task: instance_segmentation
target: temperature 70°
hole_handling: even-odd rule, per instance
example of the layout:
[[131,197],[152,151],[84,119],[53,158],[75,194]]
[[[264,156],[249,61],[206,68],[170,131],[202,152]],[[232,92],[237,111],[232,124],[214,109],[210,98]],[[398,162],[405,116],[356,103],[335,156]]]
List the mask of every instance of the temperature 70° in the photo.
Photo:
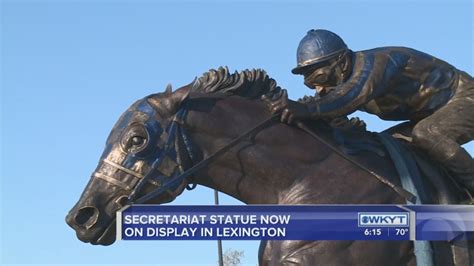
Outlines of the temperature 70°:
[[395,228],[396,232],[396,235],[402,235],[402,236],[407,234],[408,232],[408,228]]

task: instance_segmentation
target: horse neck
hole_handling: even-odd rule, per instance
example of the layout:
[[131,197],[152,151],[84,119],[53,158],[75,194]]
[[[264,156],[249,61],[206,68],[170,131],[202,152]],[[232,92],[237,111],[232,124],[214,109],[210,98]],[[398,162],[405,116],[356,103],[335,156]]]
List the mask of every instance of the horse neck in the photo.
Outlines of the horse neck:
[[[284,192],[288,190],[303,178],[318,171],[321,166],[317,163],[322,162],[332,154],[331,150],[325,145],[312,139],[305,133],[287,125],[276,122],[259,132],[250,140],[245,140],[213,162],[205,169],[197,173],[195,179],[197,183],[218,190],[234,197],[246,203],[259,204],[272,204],[279,203]],[[190,105],[186,124],[192,140],[201,149],[203,159],[221,148],[232,140],[251,128],[270,117],[265,105],[259,100],[251,100],[238,97],[231,97],[218,100],[204,99],[193,101]]]

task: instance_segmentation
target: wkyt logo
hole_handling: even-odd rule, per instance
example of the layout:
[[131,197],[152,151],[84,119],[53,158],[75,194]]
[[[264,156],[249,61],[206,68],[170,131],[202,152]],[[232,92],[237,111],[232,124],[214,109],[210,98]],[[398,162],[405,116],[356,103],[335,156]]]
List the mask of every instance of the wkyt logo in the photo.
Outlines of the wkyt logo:
[[409,213],[399,212],[395,213],[358,213],[358,227],[378,227],[382,226],[387,227],[400,227],[409,226]]

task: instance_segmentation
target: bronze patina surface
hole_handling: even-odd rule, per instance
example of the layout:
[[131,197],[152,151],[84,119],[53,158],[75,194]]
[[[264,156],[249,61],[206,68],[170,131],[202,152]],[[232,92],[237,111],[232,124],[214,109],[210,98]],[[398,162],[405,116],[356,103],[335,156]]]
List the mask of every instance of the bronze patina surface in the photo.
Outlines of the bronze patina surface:
[[[247,70],[231,75],[225,67],[206,73],[192,83],[173,91],[169,90],[148,96],[135,102],[120,118],[110,133],[105,149],[97,167],[79,200],[66,217],[66,221],[75,231],[79,240],[93,244],[108,245],[115,241],[115,212],[130,198],[139,198],[160,187],[167,188],[145,203],[163,203],[171,201],[182,193],[187,185],[196,184],[219,190],[248,204],[405,204],[405,199],[367,172],[334,152],[327,144],[337,146],[333,134],[333,127],[324,121],[307,121],[308,127],[326,142],[319,141],[298,128],[274,121],[263,126],[248,139],[241,142],[189,177],[177,180],[176,176],[181,172],[192,167],[220,149],[230,141],[261,122],[272,118],[266,102],[261,100],[262,95],[266,95],[267,99],[277,99],[282,97],[282,89],[263,70]],[[289,264],[312,265],[399,265],[414,264],[413,243],[406,241],[289,241],[265,241],[261,243],[259,261],[261,265],[282,265]],[[393,183],[400,185],[397,173],[389,158],[375,152],[363,151],[353,156],[356,161]],[[444,265],[453,265],[448,243],[440,243],[435,252],[436,260]],[[451,203],[433,189],[436,184],[426,184],[432,191],[431,203]],[[445,183],[446,189],[455,192],[454,197],[461,195],[453,183]],[[371,138],[371,132],[358,131],[361,138]]]

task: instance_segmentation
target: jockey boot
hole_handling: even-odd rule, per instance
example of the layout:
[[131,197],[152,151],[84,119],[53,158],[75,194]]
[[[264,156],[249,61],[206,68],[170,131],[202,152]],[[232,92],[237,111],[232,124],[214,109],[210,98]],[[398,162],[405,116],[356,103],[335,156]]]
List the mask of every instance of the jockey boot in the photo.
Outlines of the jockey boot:
[[474,195],[474,161],[470,154],[456,142],[450,138],[444,137],[435,138],[437,136],[432,136],[429,138],[422,138],[430,141],[427,144],[435,143],[427,152],[430,157],[444,166],[452,175],[455,180],[472,195]]

